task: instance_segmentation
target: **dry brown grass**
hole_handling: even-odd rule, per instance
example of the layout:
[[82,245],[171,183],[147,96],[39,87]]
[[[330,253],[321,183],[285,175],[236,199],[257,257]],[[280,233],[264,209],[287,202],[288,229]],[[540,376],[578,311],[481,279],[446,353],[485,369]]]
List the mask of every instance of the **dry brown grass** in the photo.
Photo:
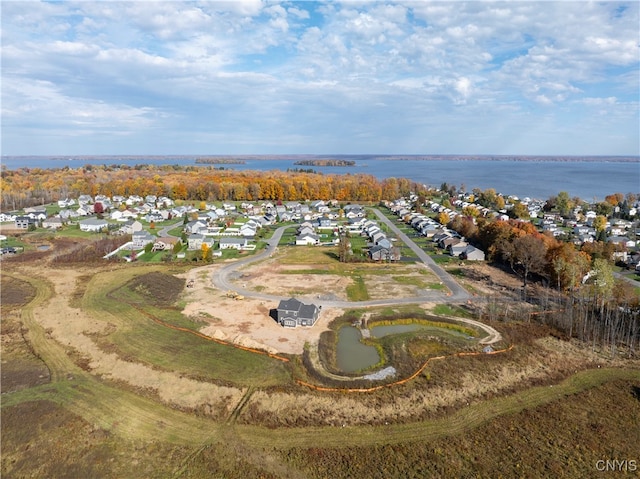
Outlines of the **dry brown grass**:
[[[331,394],[302,391],[298,393],[261,391],[255,392],[240,419],[245,422],[259,422],[270,426],[323,424],[328,425],[340,425],[379,424],[398,422],[408,422],[425,418],[434,418],[465,405],[521,390],[535,385],[552,384],[586,367],[610,366],[614,363],[587,351],[574,347],[554,338],[547,337],[534,341],[529,345],[523,344],[508,353],[493,356],[453,357],[434,362],[412,383],[380,392],[364,393],[343,393]],[[616,366],[634,367],[633,365],[617,361]]]

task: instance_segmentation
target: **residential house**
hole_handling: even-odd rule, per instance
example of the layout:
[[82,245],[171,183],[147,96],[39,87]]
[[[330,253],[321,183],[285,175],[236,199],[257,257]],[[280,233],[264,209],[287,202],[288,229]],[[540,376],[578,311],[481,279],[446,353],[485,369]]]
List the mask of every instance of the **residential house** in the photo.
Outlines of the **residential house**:
[[205,236],[201,234],[197,233],[188,236],[188,249],[191,250],[198,250],[202,248],[202,245],[205,238]]
[[108,227],[108,222],[103,219],[91,218],[79,221],[80,230],[87,232],[99,232]]
[[15,227],[19,229],[27,229],[32,225],[36,226],[36,221],[35,219],[28,216],[16,216],[14,222],[15,220]]
[[369,249],[368,253],[371,260],[376,261],[399,261],[401,258],[400,253],[400,249],[397,247],[389,247],[389,248],[379,245],[375,245]]
[[187,223],[185,226],[185,232],[188,234],[195,234],[199,233],[201,229],[206,229],[207,225],[205,222],[198,220],[194,221],[192,221]]
[[172,250],[177,243],[181,243],[181,239],[174,237],[160,237],[155,240],[152,251],[165,251]]
[[120,231],[124,234],[133,234],[137,232],[139,232],[143,230],[143,224],[136,220],[128,220],[126,223],[121,226]]
[[235,249],[239,250],[248,249],[248,242],[247,238],[240,238],[236,237],[230,238],[221,238],[219,245],[220,249]]
[[25,214],[32,217],[36,218],[36,220],[39,215],[44,215],[44,219],[46,216],[47,212],[45,207],[28,207],[24,209]]
[[460,242],[450,244],[446,248],[450,255],[454,257],[458,257],[466,251],[469,246],[468,242],[462,241],[458,241]]
[[66,199],[62,200],[58,200],[58,206],[61,208],[66,208],[75,204],[75,200],[73,199]]
[[393,246],[392,241],[385,237],[378,240],[375,244],[384,248],[390,249]]
[[370,237],[371,241],[375,244],[377,244],[384,239],[386,239],[386,235],[381,231],[377,231],[370,235]]
[[155,243],[156,237],[148,232],[143,230],[144,231],[139,231],[132,234],[132,243],[135,248],[144,248],[147,244],[151,243]]
[[463,259],[474,261],[485,261],[485,252],[471,245],[468,245],[464,251],[460,256]]
[[320,312],[320,308],[313,304],[305,304],[295,298],[291,298],[287,300],[281,300],[277,308],[277,320],[280,325],[284,327],[313,326],[317,320]]
[[295,244],[298,245],[317,245],[319,242],[319,236],[315,234],[311,233],[303,233],[305,234],[300,234],[296,236],[296,239]]
[[63,224],[62,219],[59,217],[50,217],[43,221],[42,225],[44,228],[51,229],[57,229],[62,228]]
[[240,235],[247,238],[251,238],[255,237],[257,231],[256,228],[257,228],[256,223],[252,222],[244,224],[240,228]]
[[329,218],[321,217],[316,219],[314,226],[318,228],[319,229],[332,229],[336,226]]

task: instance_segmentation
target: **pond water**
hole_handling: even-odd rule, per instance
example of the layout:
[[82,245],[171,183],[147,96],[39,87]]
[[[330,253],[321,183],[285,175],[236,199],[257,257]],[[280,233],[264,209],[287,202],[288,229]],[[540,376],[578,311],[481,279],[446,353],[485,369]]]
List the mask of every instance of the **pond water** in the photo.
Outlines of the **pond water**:
[[40,245],[38,245],[37,248],[40,251],[45,251],[49,249],[50,247],[50,245],[44,244]]
[[350,326],[345,326],[339,329],[338,336],[336,358],[338,368],[347,373],[358,371],[374,365],[381,359],[376,348],[372,346],[366,345],[360,342],[361,334],[357,328]]
[[[380,361],[380,357],[376,348],[372,346],[364,344],[360,341],[362,337],[361,333],[359,329],[351,326],[345,326],[339,329],[338,336],[336,358],[338,368],[346,373],[350,373],[365,369],[374,365]],[[465,334],[455,330],[417,323],[410,324],[382,325],[370,328],[372,338],[381,338],[390,335],[417,331],[420,330],[431,330],[435,334],[446,334],[466,339],[472,339]]]

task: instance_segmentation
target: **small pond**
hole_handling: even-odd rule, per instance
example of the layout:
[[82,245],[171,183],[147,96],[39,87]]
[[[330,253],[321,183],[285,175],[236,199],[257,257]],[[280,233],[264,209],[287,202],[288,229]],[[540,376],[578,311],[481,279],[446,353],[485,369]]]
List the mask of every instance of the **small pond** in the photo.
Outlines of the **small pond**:
[[37,245],[37,250],[41,251],[45,251],[50,249],[50,245],[47,244]]
[[[350,373],[365,369],[378,363],[381,359],[376,348],[372,346],[364,344],[360,341],[362,337],[360,330],[351,326],[343,326],[338,333],[336,360],[338,368],[346,373]],[[444,334],[468,340],[474,339],[461,332],[451,329],[424,324],[416,323],[409,324],[381,325],[370,328],[372,338],[380,338],[391,335],[417,331],[422,330],[433,331],[434,335],[440,335]]]
[[361,336],[359,329],[351,326],[345,326],[339,329],[338,336],[336,358],[338,368],[347,373],[355,372],[374,365],[380,361],[380,357],[376,348],[372,346],[366,345],[360,342]]

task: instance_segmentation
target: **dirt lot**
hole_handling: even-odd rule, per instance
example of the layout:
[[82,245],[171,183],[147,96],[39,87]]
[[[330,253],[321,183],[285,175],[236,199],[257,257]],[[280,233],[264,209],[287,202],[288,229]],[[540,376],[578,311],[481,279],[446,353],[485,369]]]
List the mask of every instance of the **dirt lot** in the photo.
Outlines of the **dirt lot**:
[[[332,320],[343,314],[343,310],[336,308],[325,308],[321,313],[318,322],[311,328],[284,329],[275,322],[273,313],[278,303],[249,298],[235,300],[226,296],[226,292],[212,288],[210,276],[218,265],[211,265],[191,270],[184,276],[188,283],[193,279],[193,286],[186,289],[182,299],[186,304],[184,311],[186,315],[210,323],[201,331],[211,336],[247,346],[261,347],[271,352],[301,354],[305,343],[315,341]],[[278,296],[294,296],[304,302],[310,303],[319,298],[330,300],[348,300],[346,289],[355,282],[351,277],[338,274],[313,274],[325,266],[321,264],[297,265],[279,263],[277,257],[242,269],[235,282],[241,288]],[[435,276],[420,265],[389,265],[389,274],[379,274],[380,264],[365,265],[356,265],[365,272],[368,267],[377,269],[376,274],[364,274],[363,276],[370,299],[379,299],[416,296],[420,295],[421,288],[415,284],[402,284],[392,279],[396,274],[423,285],[435,280]]]
[[[186,315],[210,323],[200,331],[208,335],[247,346],[263,348],[271,352],[298,354],[302,352],[305,343],[315,341],[323,330],[327,329],[329,322],[342,314],[342,309],[323,310],[317,323],[311,328],[286,329],[280,326],[271,315],[277,304],[255,299],[248,298],[237,300],[227,297],[225,292],[213,288],[209,279],[212,272],[218,265],[212,265],[190,270],[184,277],[188,280],[194,279],[193,287],[186,288],[182,299],[187,303],[183,311]],[[266,277],[265,266],[260,266],[249,272],[250,277],[244,278],[248,288],[258,284],[269,284],[269,292],[284,291],[291,281],[301,282],[300,275],[280,275],[273,273]],[[321,286],[324,275],[303,275],[310,278],[304,286],[310,290]],[[303,301],[313,299],[300,296]]]

